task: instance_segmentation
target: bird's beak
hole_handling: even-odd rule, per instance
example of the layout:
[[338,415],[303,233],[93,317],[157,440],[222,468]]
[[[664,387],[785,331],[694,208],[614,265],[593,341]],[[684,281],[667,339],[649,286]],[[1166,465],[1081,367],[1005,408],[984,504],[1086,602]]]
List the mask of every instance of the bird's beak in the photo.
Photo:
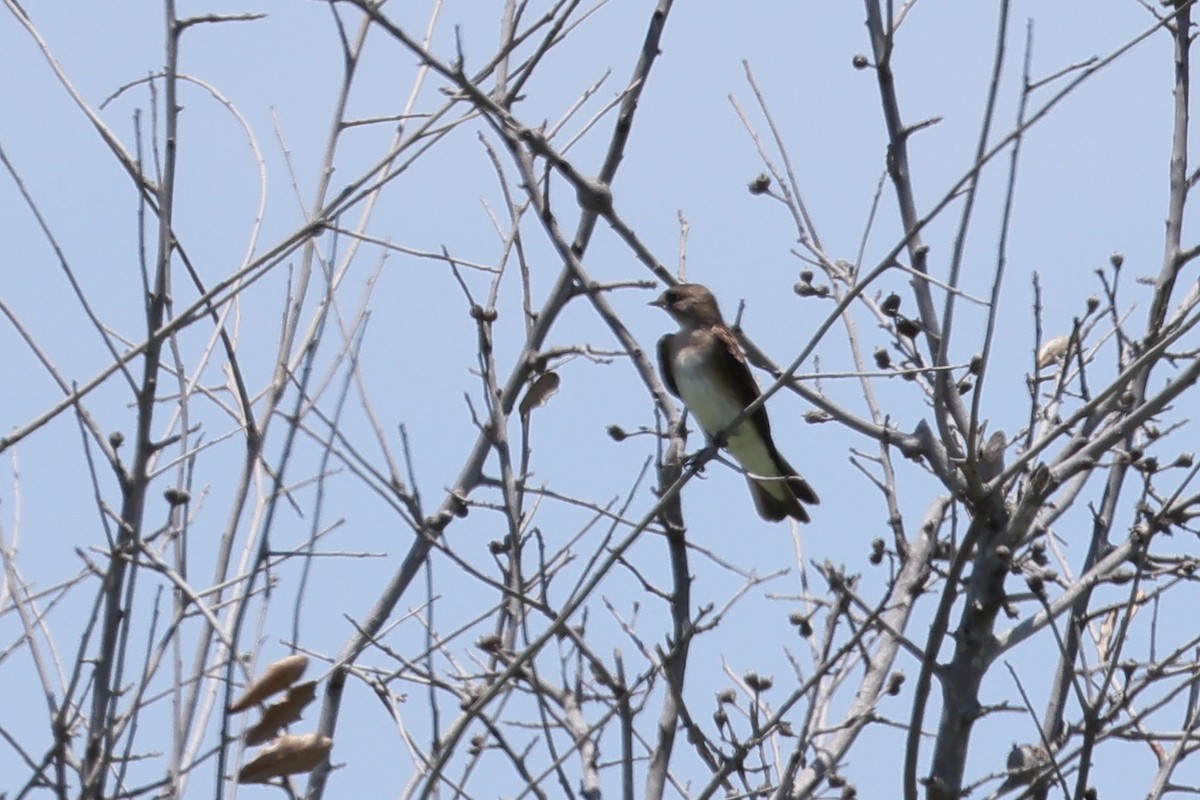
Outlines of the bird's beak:
[[664,296],[660,296],[654,300],[650,301],[647,305],[660,308],[665,308],[666,304]]

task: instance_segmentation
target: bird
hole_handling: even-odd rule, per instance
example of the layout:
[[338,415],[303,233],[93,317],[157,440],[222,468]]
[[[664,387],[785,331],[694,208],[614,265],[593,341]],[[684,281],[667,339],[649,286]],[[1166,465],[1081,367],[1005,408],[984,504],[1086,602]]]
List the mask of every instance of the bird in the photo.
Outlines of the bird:
[[734,334],[725,323],[713,293],[703,285],[683,283],[669,288],[649,304],[665,310],[679,325],[679,331],[664,335],[658,342],[659,367],[667,389],[682,401],[711,441],[724,431],[720,443],[745,471],[756,510],[766,521],[779,521],[790,518],[806,523],[811,519],[803,504],[816,505],[820,500],[810,485],[782,456],[773,441],[766,409],[761,406],[732,429],[728,429],[730,422],[761,395]]

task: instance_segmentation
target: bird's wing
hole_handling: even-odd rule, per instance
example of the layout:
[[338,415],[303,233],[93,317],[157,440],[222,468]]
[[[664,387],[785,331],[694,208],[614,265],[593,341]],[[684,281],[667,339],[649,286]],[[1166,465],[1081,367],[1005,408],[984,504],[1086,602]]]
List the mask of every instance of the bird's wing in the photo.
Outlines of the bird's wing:
[[[819,504],[819,498],[815,492],[777,450],[770,434],[769,418],[763,405],[749,419],[767,448],[780,477],[787,478],[785,482],[761,482],[748,475],[757,510],[764,519],[775,522],[789,516],[806,523],[811,518],[800,503]],[[761,394],[746,363],[744,355],[733,333],[725,326],[714,326],[713,331],[715,340],[719,343],[718,354],[725,362],[727,369],[739,378],[735,382],[743,408],[755,401]]]
[[[738,401],[743,408],[754,402],[761,394],[757,384],[746,363],[745,358],[734,334],[726,326],[716,325],[711,330],[717,344],[717,357],[723,361],[728,373],[735,376],[734,386],[738,394]],[[760,406],[750,418],[755,428],[762,434],[769,437],[770,427],[765,406]]]
[[657,349],[660,373],[667,389],[677,397],[681,397],[679,390],[673,375],[670,342],[672,334],[666,334],[659,339]]

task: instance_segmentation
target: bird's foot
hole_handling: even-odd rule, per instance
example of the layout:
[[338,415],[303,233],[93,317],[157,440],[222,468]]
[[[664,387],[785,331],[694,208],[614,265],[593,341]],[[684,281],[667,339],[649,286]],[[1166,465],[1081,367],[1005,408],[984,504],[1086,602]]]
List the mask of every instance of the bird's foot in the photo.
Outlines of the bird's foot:
[[685,457],[683,463],[685,468],[691,468],[698,474],[703,474],[708,461],[717,456],[719,448],[715,442],[710,442],[707,446]]

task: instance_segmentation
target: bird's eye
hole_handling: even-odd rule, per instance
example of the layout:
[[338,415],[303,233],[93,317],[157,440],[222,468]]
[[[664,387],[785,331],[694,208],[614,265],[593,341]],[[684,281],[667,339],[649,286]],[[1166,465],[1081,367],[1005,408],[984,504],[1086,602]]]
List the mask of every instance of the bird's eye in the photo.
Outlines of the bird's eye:
[[681,298],[680,292],[673,288],[666,291],[666,299],[669,304],[674,304],[678,302]]

